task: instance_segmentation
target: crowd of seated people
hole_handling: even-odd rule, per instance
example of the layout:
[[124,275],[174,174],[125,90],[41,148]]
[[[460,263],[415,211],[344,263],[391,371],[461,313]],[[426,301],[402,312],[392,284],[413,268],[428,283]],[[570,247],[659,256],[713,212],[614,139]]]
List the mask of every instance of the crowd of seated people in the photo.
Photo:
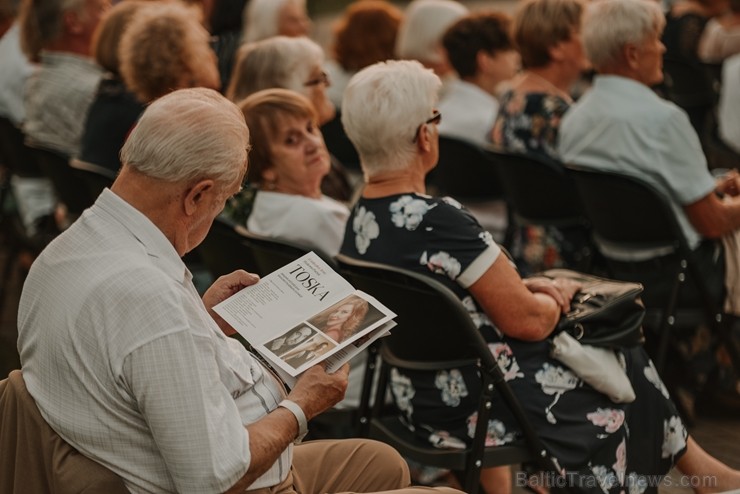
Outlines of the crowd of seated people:
[[[24,91],[27,79],[36,70],[37,65],[31,63],[21,48],[21,28],[18,14],[20,2],[3,2],[0,11],[0,59],[4,68],[0,73],[0,117],[10,125],[19,129],[25,118]],[[22,230],[26,232],[29,239],[44,236],[44,225],[53,226],[54,197],[51,182],[31,163],[16,163],[11,171],[10,184],[14,193]],[[42,246],[49,240],[39,239]],[[56,228],[51,228],[51,235],[56,234]]]
[[[573,102],[570,90],[587,67],[580,36],[584,3],[579,0],[527,1],[516,13],[513,30],[515,43],[520,53],[523,71],[510,81],[509,89],[500,97],[500,109],[490,134],[491,141],[498,147],[510,152],[532,154],[556,163],[560,160],[556,148],[560,122],[563,115]],[[558,266],[574,264],[575,255],[588,235],[578,228],[567,231],[553,227],[528,226],[517,230],[510,249],[522,272],[532,273]]]
[[[437,103],[440,78],[413,61],[379,63],[359,72],[350,82],[343,100],[343,124],[359,152],[366,182],[361,199],[354,205],[340,252],[350,257],[402,267],[437,279],[467,303],[492,351],[501,358],[508,381],[535,422],[537,431],[565,470],[583,478],[596,476],[604,492],[617,492],[649,475],[664,475],[674,464],[691,476],[698,463],[714,472],[725,486],[739,485],[740,474],[711,459],[687,434],[679,416],[643,347],[619,350],[625,360],[627,374],[638,397],[633,403],[619,404],[587,385],[581,386],[575,373],[551,358],[549,336],[562,312],[567,312],[578,286],[565,280],[520,277],[490,235],[453,199],[426,196],[424,177],[436,165],[439,131],[431,119]],[[462,448],[471,438],[471,423],[475,423],[480,382],[475,365],[444,371],[391,372],[391,388],[411,428],[421,437],[443,447]],[[493,403],[489,444],[504,444],[516,437],[516,428],[501,401]],[[507,492],[506,471],[498,468],[485,470],[480,478],[486,492]]]
[[[719,238],[735,234],[740,226],[739,178],[735,170],[716,180],[709,171],[699,139],[686,114],[675,105],[660,98],[651,88],[662,81],[661,59],[665,48],[660,39],[666,21],[659,8],[653,4],[631,0],[622,2],[603,2],[594,7],[585,24],[583,35],[586,51],[597,72],[592,89],[584,95],[563,118],[558,149],[564,161],[601,170],[614,171],[643,179],[654,186],[668,198],[683,233],[695,255],[712,296],[721,305],[726,291],[733,293],[734,288],[725,284],[734,275],[725,254],[734,257],[732,252],[725,253]],[[651,251],[621,250],[602,246],[602,253],[615,260],[614,275],[622,279],[638,278],[647,287],[644,296],[646,303],[668,299],[671,276],[665,256],[677,255]],[[691,376],[701,384],[706,378],[707,370],[692,369]],[[683,302],[690,303],[691,293],[697,303],[698,293],[685,290]],[[735,388],[730,376],[731,382],[724,387]]]
[[[29,390],[52,427],[81,452],[115,471],[132,491],[171,490],[194,491],[292,487],[363,492],[406,488],[408,477],[401,460],[376,444],[357,441],[322,447],[292,445],[307,420],[359,393],[363,358],[335,374],[311,368],[288,396],[257,360],[227,337],[234,331],[211,318],[212,305],[258,279],[241,271],[217,280],[200,298],[179,258],[203,241],[215,216],[222,213],[257,235],[293,242],[332,256],[338,254],[407,268],[442,281],[468,307],[547,446],[565,470],[583,479],[596,478],[605,492],[621,492],[676,466],[687,475],[714,475],[723,490],[740,487],[740,473],[711,458],[691,439],[653,364],[641,347],[618,351],[638,400],[617,405],[549,356],[549,337],[579,286],[528,275],[553,267],[573,267],[587,230],[523,227],[503,250],[473,215],[453,199],[426,196],[425,179],[439,159],[439,135],[456,137],[480,148],[537,155],[552,164],[575,163],[622,172],[652,179],[669,196],[689,240],[706,263],[703,270],[722,298],[725,267],[720,238],[739,229],[740,178],[733,171],[717,182],[708,171],[701,146],[684,113],[651,90],[662,78],[663,38],[692,36],[696,58],[699,37],[689,21],[700,15],[702,24],[725,12],[716,1],[685,0],[666,13],[650,0],[523,0],[511,15],[490,9],[473,12],[454,0],[413,0],[403,9],[384,0],[356,0],[346,11],[328,53],[313,39],[305,0],[249,0],[221,42],[213,33],[211,1],[187,5],[178,0],[121,0],[111,7],[108,0],[23,0],[18,23],[0,23],[0,112],[23,130],[28,144],[111,169],[119,175],[112,187],[40,257],[30,275],[21,304],[19,349]],[[391,385],[402,413],[419,437],[439,448],[462,448],[470,443],[479,382],[474,367],[448,370],[445,375],[392,373]],[[740,65],[737,55],[726,60],[719,114],[721,137],[737,145]],[[362,179],[348,174],[321,126],[340,123],[358,157]],[[487,444],[508,444],[521,433],[502,401],[495,401]],[[509,494],[513,481],[509,467],[484,469],[480,480],[486,493]],[[386,478],[348,480],[370,454],[387,457],[376,467]],[[37,177],[40,198],[30,219],[53,213],[53,187]],[[343,458],[348,467],[336,484],[322,476],[328,463]],[[672,276],[656,269],[644,282],[649,297]],[[593,87],[577,97],[574,87],[593,66],[597,73]],[[64,290],[42,281],[61,272],[78,290]],[[46,329],[59,314],[69,330],[51,336]],[[138,457],[121,444],[130,435],[146,454]],[[182,376],[166,393],[157,375]],[[201,454],[217,454],[223,465],[203,465]],[[81,244],[92,245],[87,260],[74,254]],[[95,427],[114,427],[109,443]],[[197,411],[187,409],[194,382]],[[173,413],[184,421],[175,427],[166,419]],[[109,362],[90,353],[104,347]],[[629,280],[632,270],[611,274]],[[715,21],[730,27],[730,14]],[[624,36],[614,34],[625,18]],[[196,432],[180,442],[186,427]],[[138,317],[124,317],[135,306]],[[176,318],[176,331],[165,319]]]

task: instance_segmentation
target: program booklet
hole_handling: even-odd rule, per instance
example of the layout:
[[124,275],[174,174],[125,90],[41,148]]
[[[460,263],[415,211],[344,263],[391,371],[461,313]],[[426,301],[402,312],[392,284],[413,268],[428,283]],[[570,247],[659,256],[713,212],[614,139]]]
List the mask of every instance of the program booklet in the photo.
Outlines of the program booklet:
[[373,297],[355,288],[337,273],[313,251],[264,277],[256,284],[245,288],[214,307],[214,311],[233,327],[272,367],[288,386],[293,386],[298,375],[315,364],[325,360],[328,372],[335,371],[378,338],[386,334],[396,324],[392,319],[397,315]]

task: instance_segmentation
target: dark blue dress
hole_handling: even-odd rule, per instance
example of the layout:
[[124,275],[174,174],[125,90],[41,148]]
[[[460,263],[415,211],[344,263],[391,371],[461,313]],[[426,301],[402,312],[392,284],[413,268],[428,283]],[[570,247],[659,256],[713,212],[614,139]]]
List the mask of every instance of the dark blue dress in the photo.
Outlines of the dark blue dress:
[[[591,492],[620,492],[624,485],[631,485],[629,492],[645,492],[647,475],[664,475],[685,450],[687,433],[653,365],[641,347],[622,352],[627,373],[638,397],[632,404],[617,404],[582,381],[562,363],[549,357],[549,342],[525,342],[500,334],[467,290],[495,260],[500,250],[472,216],[451,198],[438,199],[416,194],[402,194],[376,199],[359,199],[349,219],[341,252],[353,258],[394,265],[433,277],[454,291],[468,309],[503,370],[510,385],[532,419],[539,435],[564,468],[581,476]],[[470,441],[476,424],[479,379],[474,366],[435,372],[410,372],[394,369],[391,373],[391,387],[395,400],[409,427],[422,437],[442,448],[459,448]],[[505,404],[497,396],[488,429],[487,444],[492,445],[506,444],[519,436],[519,431]]]

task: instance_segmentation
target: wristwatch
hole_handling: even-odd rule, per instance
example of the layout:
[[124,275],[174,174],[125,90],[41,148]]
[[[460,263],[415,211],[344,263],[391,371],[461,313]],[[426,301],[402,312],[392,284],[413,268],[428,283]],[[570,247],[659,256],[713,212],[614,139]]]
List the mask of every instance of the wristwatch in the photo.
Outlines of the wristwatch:
[[296,443],[300,443],[308,432],[308,425],[306,417],[300,406],[296,403],[287,399],[283,399],[278,405],[278,407],[282,407],[290,411],[295,417],[298,423],[299,429],[298,434],[294,441]]

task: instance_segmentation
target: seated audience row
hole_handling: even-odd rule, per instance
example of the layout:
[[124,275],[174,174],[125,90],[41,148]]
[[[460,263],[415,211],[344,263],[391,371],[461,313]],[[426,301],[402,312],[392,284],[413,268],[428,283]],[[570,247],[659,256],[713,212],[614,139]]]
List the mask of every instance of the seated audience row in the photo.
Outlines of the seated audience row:
[[[710,457],[690,438],[654,367],[642,347],[619,349],[626,373],[638,398],[630,403],[616,403],[584,382],[575,372],[550,356],[551,345],[547,338],[553,331],[561,314],[567,312],[579,285],[562,280],[520,277],[490,235],[455,200],[425,196],[424,176],[435,166],[438,156],[438,128],[434,124],[440,79],[414,61],[378,63],[359,72],[349,83],[344,98],[342,119],[348,135],[358,149],[366,182],[360,200],[354,205],[341,250],[344,255],[363,260],[394,265],[431,277],[453,290],[470,311],[535,426],[537,432],[571,479],[615,493],[638,488],[655,475],[664,475],[675,463],[686,475],[716,475],[718,490],[740,486],[740,474]],[[437,446],[460,449],[471,441],[480,382],[475,366],[436,372],[391,372],[391,386],[396,402],[413,432]],[[518,429],[499,396],[493,405],[487,445],[506,444],[518,436]],[[481,480],[486,492],[500,492],[503,472],[493,469],[484,471]],[[610,3],[629,2],[633,0],[602,0]],[[605,31],[604,22],[592,27]]]
[[[521,56],[523,71],[511,81],[509,90],[502,95],[498,114],[490,134],[491,141],[498,147],[510,152],[532,154],[549,161],[558,162],[557,143],[558,129],[563,115],[572,103],[569,91],[588,66],[580,37],[584,4],[581,0],[532,0],[524,3],[516,13],[513,29],[514,40]],[[522,273],[532,273],[558,266],[572,266],[576,264],[576,256],[588,240],[588,233],[578,228],[565,229],[530,226],[517,229],[510,250]]]
[[118,474],[131,492],[240,492],[263,489],[278,492],[429,492],[409,485],[408,469],[400,456],[388,446],[368,440],[320,441],[294,445],[306,433],[307,421],[342,399],[347,383],[347,366],[330,375],[318,364],[304,373],[289,394],[271,371],[237,341],[227,337],[234,329],[213,319],[210,308],[239,289],[258,282],[258,277],[240,270],[218,279],[201,299],[181,258],[201,242],[228,197],[239,190],[248,165],[249,131],[238,108],[215,91],[201,88],[175,91],[153,102],[140,118],[122,149],[123,167],[111,189],[106,189],[91,208],[40,255],[29,272],[19,306],[19,348],[25,385],[45,419],[58,434],[80,452]]

